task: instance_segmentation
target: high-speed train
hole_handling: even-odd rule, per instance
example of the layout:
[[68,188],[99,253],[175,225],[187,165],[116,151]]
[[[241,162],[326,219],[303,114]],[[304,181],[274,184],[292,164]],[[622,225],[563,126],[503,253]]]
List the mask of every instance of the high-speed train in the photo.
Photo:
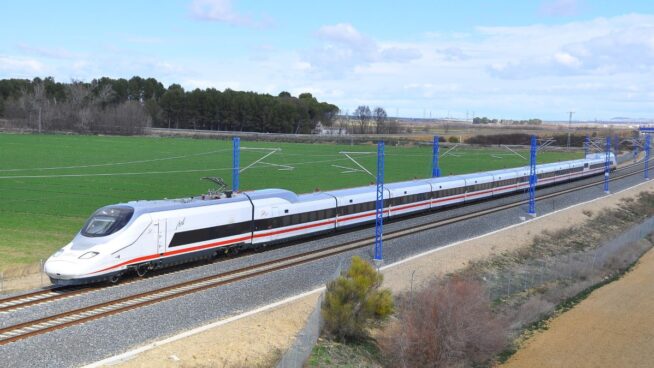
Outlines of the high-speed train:
[[[105,281],[117,282],[124,272],[133,271],[142,276],[147,270],[199,259],[245,248],[258,247],[303,236],[307,236],[371,222],[375,220],[376,186],[370,186],[298,195],[290,191],[281,189],[269,189],[170,200],[136,201],[102,207],[94,213],[71,242],[52,255],[44,265],[45,271],[55,285],[69,285]],[[493,171],[392,183],[384,186],[384,217],[389,218],[461,204],[526,190],[529,184],[529,166]],[[594,154],[584,159],[537,165],[537,186],[552,185],[604,172],[605,158],[604,154]],[[615,157],[611,154],[611,171],[616,167]]]

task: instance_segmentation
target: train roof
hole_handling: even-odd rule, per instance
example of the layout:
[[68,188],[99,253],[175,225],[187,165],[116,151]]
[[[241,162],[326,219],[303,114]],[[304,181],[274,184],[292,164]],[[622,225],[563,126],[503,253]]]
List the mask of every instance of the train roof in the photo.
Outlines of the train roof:
[[[231,198],[209,199],[203,196],[173,199],[132,201],[124,204],[133,207],[137,213],[146,213],[173,210],[175,209],[200,207],[218,204],[224,204],[246,202],[250,200],[281,199],[290,203],[307,202],[328,198],[333,196],[337,197],[370,193],[374,186],[369,185],[358,187],[340,189],[322,192],[308,193],[299,195],[291,191],[283,189],[264,189],[235,193]],[[400,182],[389,183],[384,186],[389,189],[395,189],[401,187],[435,184],[452,181],[471,179],[490,176],[491,175],[514,174],[521,172],[529,171],[529,166],[518,167],[482,172],[423,179],[418,179]],[[588,154],[584,159],[579,159],[538,165],[539,169],[556,167],[561,165],[578,164],[583,164],[589,161],[605,160],[605,153]]]
[[203,196],[174,199],[130,201],[125,204],[132,207],[139,213],[145,213],[165,211],[183,208],[189,208],[200,207],[218,204],[223,204],[245,202],[249,202],[250,199],[254,200],[273,199],[283,199],[293,203],[298,201],[298,195],[291,191],[280,189],[264,189],[237,193],[230,198],[210,199],[203,198]]

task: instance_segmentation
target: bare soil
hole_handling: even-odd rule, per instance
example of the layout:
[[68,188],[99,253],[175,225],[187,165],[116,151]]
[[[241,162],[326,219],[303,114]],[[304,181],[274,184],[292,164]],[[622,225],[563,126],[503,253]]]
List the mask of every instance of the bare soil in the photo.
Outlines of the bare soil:
[[586,299],[571,310],[557,317],[551,321],[547,330],[532,337],[503,367],[511,368],[518,367],[652,367],[654,360],[654,267],[654,251],[649,250],[640,260],[634,269],[622,278],[595,291]]
[[50,286],[51,282],[46,274],[38,271],[38,264],[36,272],[28,272],[17,275],[6,271],[0,274],[0,296],[4,293],[11,293],[23,290],[31,290],[40,288]]
[[282,353],[290,347],[297,332],[301,330],[309,315],[316,305],[319,295],[315,293],[298,300],[249,317],[245,320],[226,324],[201,333],[156,348],[143,353],[128,361],[112,366],[129,368],[152,367],[265,367],[274,366]]

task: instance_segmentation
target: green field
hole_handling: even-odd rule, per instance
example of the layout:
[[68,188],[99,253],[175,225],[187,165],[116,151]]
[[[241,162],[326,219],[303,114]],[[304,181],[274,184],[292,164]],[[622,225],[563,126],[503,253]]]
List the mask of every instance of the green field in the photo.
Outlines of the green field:
[[[105,205],[140,199],[178,198],[205,193],[212,185],[199,179],[204,176],[219,176],[231,183],[231,141],[170,138],[43,135],[0,134],[0,270],[11,266],[37,262],[71,240],[88,216],[96,209]],[[241,189],[285,188],[299,193],[371,184],[374,178],[365,172],[342,173],[347,170],[333,165],[356,168],[340,151],[358,151],[375,152],[374,145],[341,145],[274,143],[241,141],[241,146],[247,148],[281,148],[281,150],[241,174]],[[440,161],[443,175],[471,172],[526,165],[527,161],[504,150],[456,150],[456,156],[448,155]],[[394,147],[386,146],[386,182],[428,177],[430,173],[431,147]],[[547,152],[539,155],[539,162],[548,162],[582,157],[582,153]],[[241,154],[241,169],[270,151],[244,149]],[[376,155],[357,156],[360,163],[374,174]],[[292,166],[293,170],[279,170],[285,167],[270,164]]]

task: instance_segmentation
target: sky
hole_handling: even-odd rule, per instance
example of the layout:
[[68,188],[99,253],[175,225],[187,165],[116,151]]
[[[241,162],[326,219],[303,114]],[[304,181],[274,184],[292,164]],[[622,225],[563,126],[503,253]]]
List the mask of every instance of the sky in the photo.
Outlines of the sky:
[[338,105],[344,113],[351,113],[358,105],[381,106],[392,116],[470,118],[481,115],[493,118],[567,120],[570,110],[575,120],[606,120],[618,117],[654,119],[654,1],[528,0],[407,1],[365,0],[352,1],[218,0],[7,1],[0,2],[0,78],[28,78],[52,76],[59,81],[89,81],[102,76],[117,78],[154,77],[165,84],[178,83],[187,89],[206,88],[245,90],[274,94],[311,92],[317,99]]

